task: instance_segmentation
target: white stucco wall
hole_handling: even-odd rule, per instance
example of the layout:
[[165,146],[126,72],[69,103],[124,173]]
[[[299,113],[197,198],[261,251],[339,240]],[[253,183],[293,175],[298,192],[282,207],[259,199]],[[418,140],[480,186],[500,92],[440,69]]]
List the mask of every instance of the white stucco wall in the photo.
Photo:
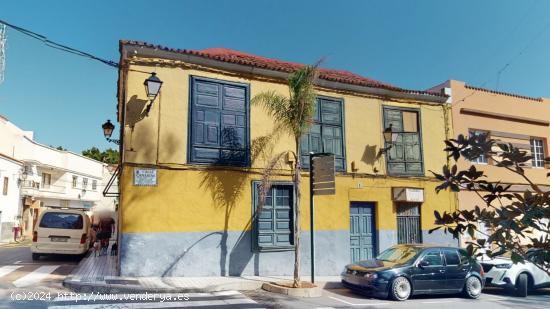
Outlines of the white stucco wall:
[[[19,209],[21,206],[20,192],[18,182],[22,168],[22,163],[0,155],[0,242],[6,242],[13,239],[13,234],[12,229],[19,213]],[[8,180],[7,194],[5,196],[3,191],[5,178],[9,179]]]
[[[24,166],[28,166],[30,174],[26,174],[25,180],[21,190],[22,195],[35,197],[45,202],[44,206],[58,206],[81,207],[88,206],[92,207],[102,198],[101,185],[103,177],[104,163],[97,161],[69,151],[61,151],[41,144],[33,140],[33,133],[19,128],[5,118],[0,116],[0,152],[24,162]],[[52,174],[50,187],[45,186],[41,183],[43,173]],[[30,187],[27,181],[39,183],[39,188]],[[77,185],[73,188],[72,181],[73,175],[77,177]],[[98,184],[96,189],[91,188],[94,179]],[[82,181],[88,178],[88,183],[85,188]]]

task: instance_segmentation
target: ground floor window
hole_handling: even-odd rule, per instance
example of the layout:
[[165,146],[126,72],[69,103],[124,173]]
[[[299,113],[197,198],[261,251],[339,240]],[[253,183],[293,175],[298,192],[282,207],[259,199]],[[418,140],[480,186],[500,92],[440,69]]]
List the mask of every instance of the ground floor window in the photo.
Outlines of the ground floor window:
[[420,205],[415,203],[397,203],[397,220],[398,226],[397,231],[399,244],[414,243],[422,243],[421,231],[420,224]]
[[294,243],[293,222],[293,185],[289,184],[273,184],[266,196],[264,205],[259,210],[260,204],[260,184],[255,182],[254,187],[255,199],[254,197],[255,228],[257,249],[275,249],[288,248],[292,247]]

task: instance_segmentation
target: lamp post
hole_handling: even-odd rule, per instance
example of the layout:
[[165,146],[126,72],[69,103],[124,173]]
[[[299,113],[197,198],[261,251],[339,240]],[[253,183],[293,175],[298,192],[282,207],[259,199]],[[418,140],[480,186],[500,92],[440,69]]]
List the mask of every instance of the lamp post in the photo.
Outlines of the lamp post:
[[392,124],[389,124],[389,127],[386,128],[383,133],[384,140],[386,145],[390,145],[382,149],[381,150],[382,153],[386,153],[388,151],[392,148],[398,137],[398,133],[394,132],[392,128]]
[[120,145],[120,140],[115,139],[111,139],[112,134],[115,127],[111,122],[112,121],[108,120],[102,125],[103,132],[106,139],[109,142],[116,143],[114,144]]
[[150,100],[150,101],[146,108],[146,115],[148,115],[151,108],[155,99],[160,91],[163,82],[157,77],[155,72],[152,72],[150,76],[144,81],[144,84],[147,96]]
[[155,101],[154,100],[160,91],[163,82],[157,77],[155,72],[153,72],[144,82],[144,84],[147,96],[151,101]]

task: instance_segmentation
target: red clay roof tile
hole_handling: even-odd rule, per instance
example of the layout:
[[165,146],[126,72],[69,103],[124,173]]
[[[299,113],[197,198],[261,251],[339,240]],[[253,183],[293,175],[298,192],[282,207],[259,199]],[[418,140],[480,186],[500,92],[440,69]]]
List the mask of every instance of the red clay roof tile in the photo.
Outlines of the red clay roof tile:
[[[134,45],[164,50],[177,53],[194,55],[217,60],[227,62],[284,72],[292,72],[305,65],[302,64],[279,60],[251,54],[226,48],[209,48],[201,50],[175,49],[138,41],[133,41],[121,40],[120,45]],[[391,84],[368,78],[345,70],[340,70],[321,68],[319,71],[319,78],[326,80],[348,84],[391,90],[393,91],[447,97],[439,92],[405,89],[391,85]]]

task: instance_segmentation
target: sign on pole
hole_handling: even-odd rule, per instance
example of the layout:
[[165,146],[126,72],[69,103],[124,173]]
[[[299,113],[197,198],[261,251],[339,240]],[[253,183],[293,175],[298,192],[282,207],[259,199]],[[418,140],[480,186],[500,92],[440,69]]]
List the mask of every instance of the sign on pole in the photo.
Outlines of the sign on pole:
[[334,158],[335,158],[333,154],[313,154],[311,160],[311,170],[313,189],[313,195],[335,195],[335,173]]

